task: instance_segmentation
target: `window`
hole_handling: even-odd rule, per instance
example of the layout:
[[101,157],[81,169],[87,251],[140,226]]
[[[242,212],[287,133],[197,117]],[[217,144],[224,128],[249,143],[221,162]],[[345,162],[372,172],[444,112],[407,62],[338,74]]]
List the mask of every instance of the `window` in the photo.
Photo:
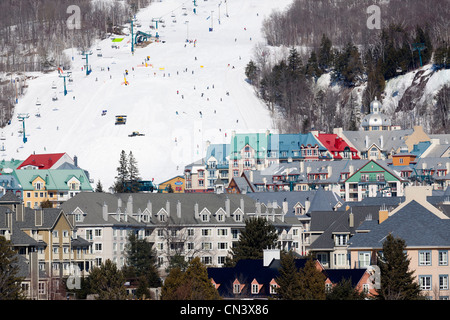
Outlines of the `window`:
[[240,292],[240,285],[239,283],[235,283],[233,286],[233,293],[235,294],[239,294]]
[[448,251],[439,251],[438,255],[439,257],[439,265],[442,266],[447,266],[448,264]]
[[217,245],[219,250],[227,250],[228,248],[228,243],[226,242],[219,242]]
[[360,268],[364,268],[370,265],[370,252],[360,252],[358,255],[358,260],[359,266]]
[[211,236],[212,234],[211,229],[202,229],[202,236]]
[[448,290],[449,288],[449,286],[448,275],[439,275],[439,289],[442,290]]
[[419,251],[419,266],[431,266],[431,251]]
[[346,258],[346,254],[342,253],[343,254],[334,254],[334,264],[337,266],[345,266],[347,261]]
[[41,182],[36,182],[35,185],[35,190],[42,190],[43,186]]
[[347,235],[343,234],[339,235],[335,235],[335,245],[338,246],[343,246],[347,244]]
[[251,288],[252,294],[258,294],[259,292],[259,285],[257,283],[253,283],[252,286],[252,290]]
[[425,276],[419,276],[419,281],[420,289],[423,290],[427,291],[431,290],[431,276],[427,275]]
[[225,263],[226,257],[224,256],[219,256],[218,255],[217,260],[218,265],[223,265]]
[[101,237],[102,235],[102,230],[100,229],[95,229],[95,237]]
[[208,265],[212,264],[212,257],[210,256],[204,256],[206,257],[202,257],[201,260],[203,264]]
[[201,218],[202,222],[206,222],[210,220],[207,218],[209,218],[208,214],[204,213],[206,214],[202,214]]
[[191,228],[187,230],[188,234],[188,236],[194,236],[194,229]]
[[45,282],[39,282],[38,286],[38,290],[39,294],[44,294],[46,293],[46,289]]
[[213,246],[211,242],[202,242],[202,250],[204,250],[208,251],[213,249]]
[[218,229],[217,231],[217,235],[220,236],[227,236],[228,234],[228,229],[225,229],[221,228],[223,229]]

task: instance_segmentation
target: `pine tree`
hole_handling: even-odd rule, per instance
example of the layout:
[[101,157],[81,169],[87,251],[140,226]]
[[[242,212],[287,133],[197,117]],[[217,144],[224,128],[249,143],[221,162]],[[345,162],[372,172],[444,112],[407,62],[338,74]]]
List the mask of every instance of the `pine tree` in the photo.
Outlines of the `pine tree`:
[[164,282],[161,292],[161,300],[216,300],[220,298],[216,289],[211,285],[211,281],[208,276],[206,267],[201,263],[200,258],[196,257],[190,262],[188,267],[184,273],[178,266],[172,269]]
[[299,54],[296,49],[293,46],[290,50],[290,53],[288,57],[288,68],[290,77],[295,80],[301,77],[301,76],[303,72],[303,64]]
[[316,268],[316,262],[310,254],[304,268],[299,270],[300,275],[301,293],[301,300],[324,300],[326,296],[325,289],[325,277],[323,273]]
[[132,151],[129,152],[128,161],[128,172],[129,184],[128,188],[127,188],[129,192],[134,193],[139,191],[139,186],[138,181],[140,180],[138,167],[137,166],[137,162],[133,155]]
[[255,81],[257,77],[258,72],[258,68],[255,63],[251,60],[250,60],[246,67],[245,72],[246,77],[247,77],[251,84],[253,84]]
[[2,236],[0,236],[0,300],[14,300],[23,299],[24,297],[22,293],[20,282],[23,280],[17,276],[19,269],[17,263],[18,259],[15,251],[11,249],[11,242],[7,240]]
[[339,283],[335,284],[330,292],[326,294],[326,299],[329,300],[365,300],[366,296],[363,292],[359,292],[353,287],[351,279],[343,278]]
[[117,265],[108,259],[98,267],[92,268],[89,277],[89,285],[92,294],[97,294],[97,300],[124,300],[126,297],[126,290],[124,285],[125,279],[121,270],[117,268]]
[[330,67],[332,66],[334,58],[333,59],[332,45],[331,40],[323,34],[322,37],[318,55],[318,66],[323,72],[327,72]]
[[383,244],[382,253],[378,253],[378,257],[377,264],[380,269],[381,277],[381,288],[377,290],[377,298],[381,300],[415,300],[421,298],[420,288],[417,282],[414,281],[414,271],[410,271],[409,268],[410,259],[407,257],[405,241],[400,238],[396,238],[391,234],[389,234]]
[[103,188],[100,180],[98,180],[96,187],[95,192],[103,192]]
[[232,250],[233,264],[242,259],[261,259],[263,256],[263,250],[267,248],[272,248],[276,247],[278,236],[275,227],[267,220],[258,216],[257,218],[250,218],[245,221],[245,227],[240,236],[239,240]]
[[306,76],[313,79],[316,79],[321,76],[322,72],[323,73],[321,69],[320,69],[317,61],[317,57],[315,51],[312,51],[308,60],[305,71]]
[[185,273],[184,278],[189,280],[191,287],[191,292],[188,300],[215,300],[219,299],[219,295],[216,289],[212,285],[211,281],[208,277],[207,269],[201,262],[199,257],[195,257],[190,263]]
[[138,239],[134,233],[130,233],[128,237],[128,241],[125,249],[127,265],[124,269],[125,275],[130,278],[145,277],[147,283],[152,287],[158,287],[160,284],[160,277],[159,277],[156,265],[156,252],[152,248],[152,244],[143,239]]
[[277,289],[277,298],[283,300],[296,300],[300,299],[301,295],[301,290],[300,277],[299,272],[296,266],[295,261],[293,254],[291,252],[287,253],[281,253],[281,267],[279,270],[279,277],[277,277],[276,281],[279,286]]
[[117,193],[121,193],[125,192],[126,188],[126,183],[129,179],[128,166],[128,162],[126,154],[124,150],[122,150],[120,156],[119,163],[119,167],[117,167],[117,174],[115,183],[113,187],[115,192]]

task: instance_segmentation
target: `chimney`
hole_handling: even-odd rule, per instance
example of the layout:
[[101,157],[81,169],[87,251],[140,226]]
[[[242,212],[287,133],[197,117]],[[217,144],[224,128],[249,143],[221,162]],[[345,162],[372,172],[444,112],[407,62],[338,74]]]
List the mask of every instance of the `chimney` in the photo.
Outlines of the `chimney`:
[[368,149],[369,145],[368,137],[366,134],[365,139],[365,148]]
[[274,259],[276,260],[280,260],[280,250],[278,249],[264,249],[263,252],[263,265],[264,267],[268,267]]
[[330,165],[327,166],[328,175],[328,179],[331,177],[332,173],[332,166]]
[[422,169],[427,169],[427,164],[428,163],[424,162],[422,164]]
[[150,200],[148,200],[147,204],[147,208],[151,216],[152,212],[152,204]]
[[253,182],[253,170],[250,170],[249,173],[249,179],[252,184]]
[[446,174],[450,174],[450,162],[446,162]]
[[226,214],[229,218],[230,214],[230,200],[227,196],[225,202],[225,208]]
[[194,212],[196,220],[197,219],[199,218],[198,203],[195,203],[194,208]]
[[177,206],[177,217],[180,218],[181,218],[181,203],[178,199]]
[[41,209],[37,210],[35,210],[35,226],[42,226],[43,224],[43,210]]
[[106,222],[108,219],[108,207],[106,203],[107,202],[104,202],[102,208],[102,212],[103,218]]
[[284,198],[283,205],[283,214],[289,213],[288,212],[288,203],[286,198]]
[[352,210],[349,214],[349,227],[352,228],[354,227],[354,213],[353,215]]
[[78,159],[76,155],[74,157],[74,163],[75,167],[78,167]]
[[16,221],[21,222],[25,221],[24,220],[24,212],[25,210],[23,202],[22,203],[22,204],[17,206],[16,209]]
[[244,200],[241,196],[240,201],[240,207],[243,213],[244,211]]
[[118,208],[121,208],[122,206],[122,201],[120,197],[118,197]]
[[132,215],[133,211],[133,199],[131,195],[129,195],[127,203],[126,213],[130,215]]
[[380,148],[383,149],[383,135],[380,135]]
[[304,161],[300,161],[300,173],[303,173],[304,171]]
[[256,213],[258,216],[261,212],[261,204],[258,198],[256,201]]
[[166,211],[168,216],[170,216],[170,203],[167,199],[166,204]]
[[305,213],[309,213],[308,212],[310,208],[310,201],[308,196],[305,202]]
[[389,216],[389,212],[385,205],[386,204],[383,204],[379,211],[379,224],[380,224],[385,221],[388,217]]
[[351,176],[354,172],[354,167],[355,166],[351,165],[349,167],[349,176]]

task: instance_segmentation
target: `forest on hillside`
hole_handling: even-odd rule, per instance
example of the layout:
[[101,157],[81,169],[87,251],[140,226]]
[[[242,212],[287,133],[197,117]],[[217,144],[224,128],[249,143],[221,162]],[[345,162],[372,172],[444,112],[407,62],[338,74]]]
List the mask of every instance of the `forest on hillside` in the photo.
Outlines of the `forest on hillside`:
[[[89,49],[96,39],[101,39],[113,31],[120,32],[120,26],[126,23],[140,7],[148,6],[151,0],[98,1],[85,0],[5,0],[0,2],[0,126],[4,127],[12,115],[16,98],[25,92],[27,85],[27,80],[26,72],[45,72],[54,70],[59,67],[70,68],[70,58],[62,52],[69,48],[76,48],[77,52]],[[68,19],[76,12],[67,9],[71,6],[75,6],[79,8],[81,28],[68,28]]]
[[[357,130],[361,117],[368,112],[369,103],[376,97],[382,101],[386,81],[417,69],[422,65],[433,63],[434,71],[450,68],[449,24],[450,0],[432,0],[428,1],[408,0],[375,1],[347,0],[295,0],[287,10],[274,12],[264,21],[262,29],[268,46],[258,44],[255,48],[253,58],[247,66],[246,76],[253,85],[259,97],[264,100],[273,112],[281,115],[279,130],[286,132],[306,132],[313,129],[329,132],[336,127],[342,127],[347,130]],[[417,108],[424,114],[432,115],[426,122],[435,134],[448,131],[450,120],[449,102],[450,86],[444,86],[436,96],[435,103],[429,100]],[[380,28],[368,28],[368,21],[371,17],[369,6],[375,4],[380,8]],[[323,74],[329,74],[332,87],[318,89],[317,81]],[[405,99],[399,102],[398,111],[410,111],[413,98]],[[289,48],[284,50],[273,50],[269,48]],[[337,91],[333,86],[339,86]]]

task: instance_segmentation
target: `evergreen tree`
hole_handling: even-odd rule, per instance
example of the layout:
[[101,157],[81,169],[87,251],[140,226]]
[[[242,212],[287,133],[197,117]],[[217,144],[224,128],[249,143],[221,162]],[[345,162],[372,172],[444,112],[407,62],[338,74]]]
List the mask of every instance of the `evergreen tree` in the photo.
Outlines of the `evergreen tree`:
[[321,76],[323,72],[322,71],[319,67],[317,60],[317,57],[315,51],[312,51],[309,58],[306,66],[305,73],[308,78],[316,79]]
[[255,63],[251,60],[250,60],[246,67],[245,72],[246,77],[247,77],[251,84],[253,84],[255,81],[257,77],[258,72],[258,68]]
[[332,290],[326,294],[326,299],[329,300],[363,300],[367,297],[366,296],[363,292],[359,292],[353,287],[351,279],[344,278],[340,282],[333,286]]
[[312,255],[309,255],[308,259],[304,267],[299,271],[300,275],[301,294],[300,298],[303,300],[324,300],[326,296],[325,289],[325,281],[326,279],[324,275],[321,271],[317,269],[316,264],[316,260],[313,259]]
[[389,234],[383,244],[382,253],[378,253],[378,257],[377,264],[380,269],[381,277],[381,288],[377,292],[377,298],[381,300],[415,300],[421,298],[421,292],[418,283],[414,281],[414,271],[410,271],[409,268],[410,259],[407,257],[405,240],[398,238],[394,238],[393,234]]
[[332,66],[334,58],[333,57],[332,44],[330,39],[323,34],[322,37],[318,55],[318,66],[323,72],[327,72],[330,67]]
[[219,299],[219,295],[216,289],[212,285],[211,281],[208,277],[207,269],[201,262],[199,257],[195,257],[190,263],[186,271],[184,277],[186,281],[188,278],[191,286],[189,300],[215,300]]
[[288,57],[288,66],[289,74],[290,78],[291,78],[295,80],[301,77],[301,76],[303,72],[303,64],[299,54],[296,49],[293,46],[290,50],[290,53]]
[[127,298],[126,290],[124,285],[125,279],[121,270],[117,268],[117,265],[108,259],[98,267],[92,268],[89,277],[89,285],[91,293],[97,294],[97,300],[123,300]]
[[96,187],[95,192],[103,192],[103,188],[100,180],[98,180]]
[[211,281],[208,277],[206,267],[201,263],[200,258],[196,257],[190,263],[185,272],[183,272],[178,266],[172,269],[164,282],[161,292],[161,300],[218,300],[220,297],[216,289],[211,285]]
[[126,255],[127,265],[124,269],[125,277],[136,278],[144,277],[150,287],[156,287],[160,286],[160,280],[156,265],[156,252],[152,248],[152,244],[143,239],[138,239],[135,233],[129,233],[128,240],[126,247]]
[[119,163],[119,167],[117,167],[117,174],[115,183],[113,188],[116,193],[121,193],[125,192],[126,188],[126,183],[129,179],[128,166],[128,162],[126,154],[124,150],[122,150],[120,156]]
[[4,237],[0,235],[0,300],[16,300],[24,298],[20,284],[23,279],[17,276],[19,271],[18,264],[17,266],[18,259],[15,251],[11,249],[11,242]]
[[151,295],[149,288],[149,285],[145,276],[141,276],[138,280],[138,286],[135,293],[138,298],[143,299],[149,299]]
[[181,288],[184,283],[184,272],[178,267],[172,268],[167,276],[161,289],[161,300],[182,300],[187,297],[181,295]]
[[350,42],[348,42],[343,51],[336,56],[335,65],[335,72],[333,76],[334,80],[341,81],[344,85],[348,87],[352,87],[356,85],[358,81],[362,79],[363,72],[364,70],[360,55],[358,48]]
[[267,220],[261,217],[250,218],[245,221],[245,227],[240,236],[239,240],[232,250],[233,264],[242,259],[261,259],[263,256],[263,250],[267,248],[272,248],[276,246],[278,237],[275,227]]
[[[423,65],[427,64],[430,60],[432,55],[433,49],[432,43],[427,28],[423,29],[419,26],[416,26],[416,36],[414,40],[414,43],[420,43],[424,45],[424,50],[421,50],[420,54],[422,59],[422,63]],[[420,67],[420,60],[419,53],[416,49],[414,52],[414,60],[417,67]]]
[[129,192],[134,193],[139,191],[139,186],[138,181],[140,180],[138,167],[137,166],[137,162],[133,155],[132,151],[129,152],[128,163],[128,172],[129,184],[127,190]]
[[299,272],[296,266],[295,261],[293,254],[291,252],[287,253],[281,253],[281,267],[279,270],[279,277],[275,280],[279,286],[277,289],[277,297],[282,300],[296,300],[300,299],[301,295],[301,290],[300,277]]

